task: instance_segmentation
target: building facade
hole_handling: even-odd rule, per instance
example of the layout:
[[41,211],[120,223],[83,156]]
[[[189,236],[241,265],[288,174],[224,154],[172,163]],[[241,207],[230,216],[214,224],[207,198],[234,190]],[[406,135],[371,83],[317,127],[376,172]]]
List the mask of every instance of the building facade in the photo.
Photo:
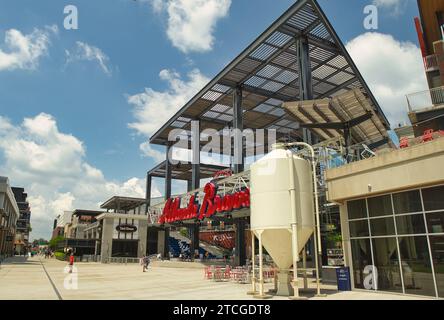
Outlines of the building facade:
[[328,200],[340,204],[340,210],[345,261],[351,270],[352,285],[354,289],[374,290],[416,295],[444,298],[444,171],[442,167],[444,160],[444,137],[432,141],[384,154],[327,171]]
[[147,254],[148,219],[145,210],[146,199],[123,197],[116,196],[104,202],[100,207],[107,210],[96,217],[97,221],[84,230],[84,235],[86,239],[95,240],[95,254],[101,256],[101,261],[104,263],[115,257],[140,258]]
[[20,211],[9,183],[9,179],[5,177],[0,177],[0,259],[10,256],[14,255],[14,242],[16,231],[17,222],[19,218]]
[[424,67],[429,89],[421,92],[409,93],[407,96],[409,111],[408,115],[414,132],[415,137],[422,136],[427,130],[444,130],[444,2],[440,0],[418,0],[418,4],[420,15],[415,21],[418,38],[424,63]]
[[27,194],[23,188],[12,187],[13,192],[20,212],[19,217],[17,223],[17,228],[15,238],[15,254],[24,254],[28,250],[29,244],[29,236],[31,229],[31,222],[30,224],[31,216],[31,209],[28,201],[27,200]]

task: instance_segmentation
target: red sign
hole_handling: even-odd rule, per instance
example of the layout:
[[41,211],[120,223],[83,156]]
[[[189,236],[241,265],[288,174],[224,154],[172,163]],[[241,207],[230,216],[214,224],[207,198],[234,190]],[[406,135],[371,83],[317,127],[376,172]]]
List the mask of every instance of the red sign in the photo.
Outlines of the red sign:
[[193,219],[197,219],[201,220],[212,216],[217,213],[231,212],[238,209],[250,207],[250,192],[248,188],[246,188],[233,194],[227,194],[223,196],[217,194],[217,184],[214,182],[209,182],[204,188],[204,198],[201,205],[196,200],[196,195],[191,196],[191,197],[186,208],[180,208],[181,201],[180,197],[173,199],[171,198],[167,200],[161,216],[159,219],[159,223],[161,224]]

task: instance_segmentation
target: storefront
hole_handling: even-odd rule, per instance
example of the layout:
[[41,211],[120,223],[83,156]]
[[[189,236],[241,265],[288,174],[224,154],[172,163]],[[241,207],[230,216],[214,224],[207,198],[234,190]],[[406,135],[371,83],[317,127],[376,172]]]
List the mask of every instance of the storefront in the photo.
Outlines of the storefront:
[[372,158],[327,171],[328,195],[330,200],[340,204],[341,217],[346,264],[351,267],[352,284],[355,289],[374,290],[444,298],[444,172],[441,167],[444,162],[444,137],[433,141],[417,145],[410,148],[395,151]]
[[85,230],[85,237],[96,240],[95,254],[101,256],[101,262],[107,262],[113,258],[139,258],[144,256],[147,252],[147,229],[148,223],[145,208],[146,200],[141,198],[119,197],[115,196],[101,204],[102,209],[108,210],[97,217],[97,222]]

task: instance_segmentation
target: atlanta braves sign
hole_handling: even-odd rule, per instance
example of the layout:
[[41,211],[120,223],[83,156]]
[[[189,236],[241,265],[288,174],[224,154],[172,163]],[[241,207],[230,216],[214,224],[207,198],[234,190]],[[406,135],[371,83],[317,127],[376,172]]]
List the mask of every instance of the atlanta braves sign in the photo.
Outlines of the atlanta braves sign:
[[212,216],[217,213],[228,213],[238,209],[250,207],[250,192],[248,188],[242,190],[231,194],[227,194],[222,196],[217,194],[218,187],[216,182],[212,181],[204,187],[204,197],[200,205],[196,199],[196,194],[190,197],[187,207],[184,208],[180,208],[181,201],[180,197],[168,199],[166,203],[159,221],[160,224],[168,223],[186,220],[195,219],[203,220]]

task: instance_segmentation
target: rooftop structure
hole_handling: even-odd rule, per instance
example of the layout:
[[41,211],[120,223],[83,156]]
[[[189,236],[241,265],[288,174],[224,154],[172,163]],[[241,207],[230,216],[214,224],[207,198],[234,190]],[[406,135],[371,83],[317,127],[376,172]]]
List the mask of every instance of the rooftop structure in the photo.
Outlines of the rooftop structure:
[[150,142],[154,144],[167,145],[169,132],[174,129],[191,130],[190,120],[201,120],[201,130],[208,128],[219,130],[230,127],[236,117],[236,103],[241,106],[240,114],[243,119],[243,128],[260,129],[276,129],[279,136],[285,136],[295,139],[303,137],[300,121],[288,116],[281,106],[282,102],[328,98],[358,88],[368,100],[369,106],[385,129],[389,129],[389,123],[339,38],[316,1],[310,0],[299,0],[214,78],[151,137]]
[[146,203],[146,199],[142,198],[125,197],[117,196],[113,196],[113,197],[104,202],[100,207],[109,211],[109,210],[113,210],[116,212],[127,212],[135,209]]

